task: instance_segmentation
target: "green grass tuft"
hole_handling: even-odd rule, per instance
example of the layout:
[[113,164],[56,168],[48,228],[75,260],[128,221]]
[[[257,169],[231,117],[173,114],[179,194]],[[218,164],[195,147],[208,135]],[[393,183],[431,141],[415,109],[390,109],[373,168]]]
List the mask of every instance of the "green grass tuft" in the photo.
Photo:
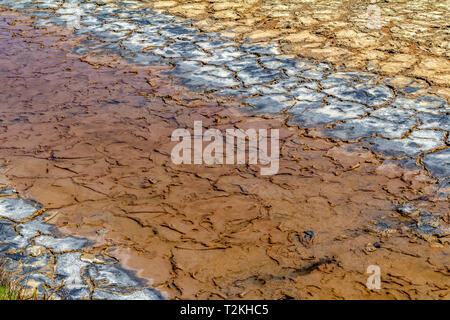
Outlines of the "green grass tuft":
[[11,280],[11,276],[9,272],[7,271],[3,261],[0,261],[0,300],[23,300],[23,292],[20,288],[15,281]]
[[38,296],[36,288],[33,293],[30,294],[29,291],[21,287],[17,281],[12,279],[12,275],[7,269],[3,260],[0,260],[0,300],[51,300],[52,298],[46,294],[42,295],[43,296]]

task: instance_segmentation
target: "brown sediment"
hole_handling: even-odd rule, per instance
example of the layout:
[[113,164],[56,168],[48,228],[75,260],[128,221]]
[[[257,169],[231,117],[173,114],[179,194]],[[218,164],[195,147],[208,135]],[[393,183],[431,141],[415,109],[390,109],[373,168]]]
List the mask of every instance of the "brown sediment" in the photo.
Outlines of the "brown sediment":
[[[448,218],[448,202],[438,198],[430,177],[420,170],[408,171],[385,163],[371,152],[347,143],[311,137],[304,130],[286,126],[282,118],[266,118],[244,115],[232,106],[232,102],[192,92],[175,84],[160,72],[168,67],[144,67],[129,65],[114,56],[72,56],[64,49],[76,41],[60,31],[30,27],[22,16],[3,13],[0,20],[1,52],[0,58],[2,86],[0,93],[0,173],[9,179],[18,191],[41,202],[52,215],[50,220],[62,231],[96,240],[92,252],[105,252],[120,258],[124,265],[137,271],[170,298],[206,299],[239,298],[354,299],[408,299],[421,298],[450,299],[449,247],[437,242],[429,243],[401,229],[388,237],[366,232],[373,221],[393,219],[393,206],[407,202]],[[275,176],[261,176],[256,165],[174,165],[169,155],[175,143],[170,141],[172,130],[180,128],[192,129],[194,120],[201,120],[205,128],[268,128],[280,130],[281,145],[280,171]],[[380,265],[382,272],[382,289],[371,292],[365,285],[368,265]]]
[[[420,79],[421,85],[432,85],[431,90],[448,100],[450,96],[450,56],[448,32],[449,4],[445,1],[411,1],[395,0],[387,1],[339,0],[273,0],[269,1],[251,0],[176,0],[172,1],[160,0],[145,0],[145,4],[155,10],[193,19],[195,26],[206,32],[220,32],[237,40],[247,40],[260,43],[277,42],[284,53],[331,63],[337,68],[365,70],[393,77],[399,82],[410,81],[409,77]],[[368,9],[370,5],[379,7],[379,21],[381,28],[373,28],[369,23],[375,16],[368,17]]]

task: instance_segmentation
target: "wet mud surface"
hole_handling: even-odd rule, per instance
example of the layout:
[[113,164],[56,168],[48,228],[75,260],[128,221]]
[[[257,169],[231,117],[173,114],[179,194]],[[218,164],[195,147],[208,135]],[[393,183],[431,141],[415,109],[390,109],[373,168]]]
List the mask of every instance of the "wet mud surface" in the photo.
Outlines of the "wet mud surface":
[[18,197],[17,193],[14,189],[2,186],[0,190],[0,249],[1,265],[10,275],[11,281],[15,281],[24,291],[24,297],[35,296],[41,299],[59,300],[64,299],[72,300],[87,299],[142,299],[146,300],[161,299],[160,293],[148,286],[145,280],[137,278],[134,273],[121,267],[118,260],[105,253],[92,248],[92,242],[82,238],[64,235],[46,221],[53,216],[38,203],[29,199],[25,200]]
[[[5,5],[33,16],[35,26],[57,26],[73,28],[75,36],[84,38],[71,52],[79,55],[94,54],[116,54],[136,65],[168,65],[167,75],[192,90],[201,93],[206,92],[236,100],[244,113],[264,115],[279,115],[285,118],[289,124],[311,129],[314,135],[358,142],[363,146],[392,159],[396,159],[411,165],[417,164],[439,179],[444,187],[449,183],[450,171],[448,138],[450,108],[442,91],[421,76],[412,77],[397,70],[389,77],[363,70],[341,69],[323,59],[314,60],[283,54],[283,45],[270,38],[255,43],[246,38],[225,36],[223,32],[211,32],[198,27],[195,20],[180,18],[150,10],[149,5],[138,1],[117,1],[95,2],[88,0],[78,1],[47,1],[35,2],[23,0],[19,1],[5,1]],[[437,62],[436,68],[445,72],[445,62]],[[319,8],[311,8],[316,12],[320,12]],[[300,43],[301,48],[305,49],[305,45]]]
[[[29,20],[5,10],[1,15],[1,75],[3,86],[1,93],[0,152],[2,185],[12,184],[21,196],[33,198],[42,203],[48,216],[45,221],[56,224],[60,231],[92,241],[89,250],[92,254],[103,253],[132,269],[167,298],[213,299],[266,298],[280,299],[357,298],[407,299],[422,298],[448,299],[450,294],[449,271],[449,211],[445,184],[435,184],[439,181],[416,159],[405,163],[387,158],[363,144],[320,134],[292,123],[284,115],[270,114],[262,116],[239,109],[240,101],[192,90],[171,77],[173,66],[164,64],[149,66],[133,64],[117,55],[87,51],[82,57],[73,53],[84,41],[73,37],[70,32],[49,28],[35,29]],[[205,128],[279,128],[281,140],[280,172],[274,176],[260,177],[258,165],[199,166],[174,165],[170,159],[172,130],[179,128],[192,128],[194,120],[201,120]],[[380,265],[382,272],[382,290],[371,291],[365,286],[367,266]],[[437,160],[436,172],[446,172]]]
[[[158,1],[146,0],[146,6],[156,11],[193,19],[195,26],[207,32],[219,32],[242,41],[248,40],[254,43],[266,43],[270,41],[278,43],[282,52],[322,61],[326,61],[347,69],[374,71],[387,76],[411,76],[419,78],[437,86],[437,91],[449,98],[450,46],[448,31],[448,26],[450,7],[448,1],[414,1],[392,0],[384,1],[344,0],[291,0],[281,1],[277,0],[263,1],[258,0],[204,1],[191,0]],[[378,6],[379,20],[373,10],[367,10],[371,6]]]

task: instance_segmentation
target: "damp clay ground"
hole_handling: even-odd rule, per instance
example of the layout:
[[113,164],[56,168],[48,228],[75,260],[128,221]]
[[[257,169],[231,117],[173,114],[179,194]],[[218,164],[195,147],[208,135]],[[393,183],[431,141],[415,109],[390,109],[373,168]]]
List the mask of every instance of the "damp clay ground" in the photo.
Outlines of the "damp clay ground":
[[[79,43],[66,32],[50,28],[34,29],[28,20],[12,12],[3,11],[0,21],[1,48],[0,65],[0,170],[3,185],[12,185],[21,195],[42,203],[51,222],[62,232],[94,241],[90,253],[105,252],[121,261],[124,267],[134,270],[167,298],[210,299],[417,299],[450,299],[449,209],[447,199],[437,193],[434,178],[421,168],[405,169],[359,145],[313,136],[308,130],[287,124],[284,118],[255,116],[240,113],[231,100],[223,100],[178,86],[162,72],[169,67],[145,67],[127,64],[117,56],[89,54],[81,57],[70,54],[70,48]],[[179,128],[193,128],[193,120],[201,120],[205,128],[279,128],[281,140],[280,171],[274,176],[260,176],[259,166],[235,165],[212,166],[200,165],[174,165],[169,157],[174,143],[169,140],[172,130]],[[372,291],[366,287],[368,265],[379,265],[382,273],[381,289]],[[432,218],[433,233],[422,230]]]
[[[374,71],[389,76],[410,76],[419,78],[435,86],[434,90],[448,99],[450,95],[450,46],[448,24],[450,17],[450,5],[448,1],[426,1],[388,0],[384,1],[366,0],[271,0],[267,1],[255,0],[170,0],[145,0],[144,3],[151,9],[193,19],[197,27],[207,32],[220,32],[227,36],[254,43],[266,43],[270,41],[279,43],[283,53],[296,55],[311,59],[329,62],[346,69]],[[373,21],[374,11],[368,10],[369,6],[376,6],[379,11],[378,25],[368,22]]]

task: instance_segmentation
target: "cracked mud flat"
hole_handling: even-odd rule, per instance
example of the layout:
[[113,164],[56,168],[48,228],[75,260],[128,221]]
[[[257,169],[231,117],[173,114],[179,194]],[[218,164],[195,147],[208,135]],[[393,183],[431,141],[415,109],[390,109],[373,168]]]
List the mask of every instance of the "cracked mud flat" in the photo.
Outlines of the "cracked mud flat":
[[[422,79],[436,86],[435,90],[448,98],[450,93],[448,86],[450,79],[450,46],[448,24],[450,17],[450,6],[448,1],[415,1],[393,0],[380,1],[348,0],[282,0],[233,0],[229,1],[215,0],[170,0],[157,1],[145,0],[146,6],[156,11],[193,19],[196,27],[206,32],[218,32],[241,41],[248,40],[254,43],[266,43],[270,41],[279,44],[282,53],[299,55],[306,58],[330,62],[346,69],[374,71],[387,76],[410,76]],[[367,26],[367,8],[370,4],[380,7],[380,29],[372,29]]]
[[[212,88],[226,81],[245,81],[237,76],[214,82],[207,78],[213,68],[185,78],[177,69],[190,64],[189,59],[163,58],[149,59],[155,55],[138,55],[140,65],[129,64],[133,57],[114,47],[106,56],[104,41],[93,53],[92,42],[63,36],[71,34],[54,28],[33,30],[28,19],[6,11],[2,16],[2,53],[8,57],[2,63],[2,96],[0,150],[5,185],[12,183],[21,196],[34,198],[44,205],[46,222],[53,223],[63,232],[92,242],[85,251],[95,255],[101,253],[135,271],[168,298],[426,298],[449,299],[448,202],[446,152],[448,105],[438,96],[424,95],[401,98],[413,100],[397,109],[392,96],[415,90],[395,89],[371,82],[373,74],[328,74],[329,66],[322,64],[309,65],[291,90],[301,91],[290,100],[297,105],[323,103],[325,82],[334,90],[325,97],[336,100],[325,107],[337,111],[305,116],[258,110],[258,105],[242,104],[240,98],[258,87],[254,84],[232,87],[234,100],[219,95],[205,94],[198,87]],[[174,166],[169,159],[173,144],[168,143],[171,132],[180,127],[192,128],[193,119],[202,121],[205,128],[280,128],[282,140],[280,173],[272,177],[261,177],[256,166]],[[430,131],[405,121],[406,135],[387,126],[383,110],[401,119],[432,117]],[[328,119],[323,115],[344,116],[353,113],[353,118],[377,124],[363,124],[364,132],[346,128],[348,121],[339,122],[338,130],[296,128],[311,127],[336,122],[335,118]],[[404,154],[383,154],[384,148],[371,148],[358,138],[374,134],[400,140],[400,147],[387,143],[388,147]],[[378,264],[382,271],[382,291],[367,291],[365,269],[372,264]],[[338,90],[347,84],[362,76],[367,76],[362,89]],[[278,84],[277,72],[268,70],[262,90]],[[265,106],[278,107],[283,101],[273,104],[273,92],[260,92],[251,98],[269,99]],[[417,145],[401,142],[421,138],[428,142],[421,151]],[[45,233],[32,240],[38,245],[47,239]],[[319,81],[322,90],[308,90]],[[366,109],[379,114],[364,117]],[[99,38],[108,35],[88,30]],[[153,66],[141,66],[146,58]],[[86,286],[85,278],[74,281]],[[4,218],[11,219],[6,210],[2,212]],[[307,112],[321,110],[310,106]],[[74,35],[82,36],[83,27]],[[129,60],[119,59],[118,52]],[[258,45],[250,50],[263,50]],[[85,53],[82,58],[72,53]],[[301,119],[310,119],[306,126]],[[354,144],[343,140],[358,140]]]
[[[450,109],[443,93],[427,81],[398,74],[394,77],[384,77],[372,72],[342,70],[330,64],[282,54],[282,48],[279,43],[271,39],[258,43],[231,37],[215,32],[203,32],[195,26],[195,21],[178,18],[151,10],[141,2],[131,0],[98,2],[86,1],[14,1],[4,0],[4,4],[11,8],[25,11],[33,17],[37,26],[56,25],[60,26],[77,25],[73,35],[84,38],[73,50],[74,54],[85,55],[90,53],[120,55],[133,64],[172,66],[166,74],[192,90],[211,93],[221,97],[233,99],[241,106],[241,110],[250,114],[279,115],[285,118],[290,125],[298,125],[308,128],[313,135],[354,141],[386,157],[420,165],[441,181],[442,187],[448,185],[450,173],[448,141],[448,117]],[[445,72],[445,63],[439,63],[439,69]]]
[[90,242],[85,239],[64,235],[55,229],[53,225],[46,223],[47,219],[51,217],[39,204],[33,201],[18,198],[14,189],[8,188],[2,188],[0,192],[0,252],[2,259],[2,265],[26,292],[25,295],[35,295],[52,299],[160,299],[161,295],[156,291],[148,286],[144,280],[136,277],[134,273],[124,269],[118,264],[118,260],[111,257],[106,253],[93,250]]

